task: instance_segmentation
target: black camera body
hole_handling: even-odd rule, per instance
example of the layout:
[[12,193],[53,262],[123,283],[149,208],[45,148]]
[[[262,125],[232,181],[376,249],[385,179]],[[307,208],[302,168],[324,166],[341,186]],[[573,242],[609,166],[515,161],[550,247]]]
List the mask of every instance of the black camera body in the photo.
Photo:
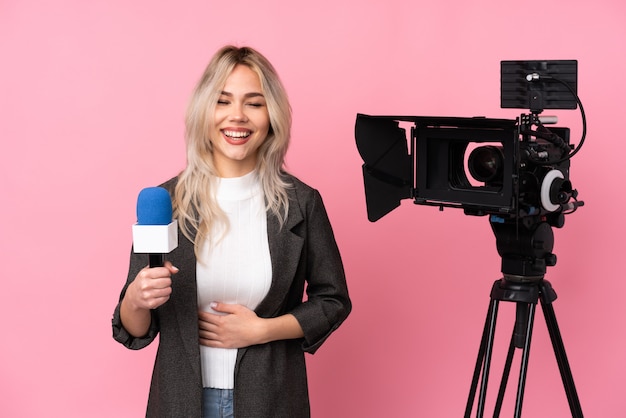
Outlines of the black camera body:
[[[584,203],[577,200],[577,193],[570,180],[570,159],[576,152],[570,144],[570,129],[565,127],[545,127],[555,122],[556,117],[539,115],[546,108],[574,109],[579,105],[584,119],[584,112],[575,90],[577,71],[577,61],[501,61],[501,107],[525,107],[531,112],[512,119],[411,116],[371,116],[358,113],[355,128],[357,147],[364,162],[363,171],[368,219],[373,223],[400,205],[403,199],[413,199],[415,204],[464,209],[466,215],[488,215],[496,238],[498,250],[503,259],[503,272],[512,276],[528,278],[542,277],[545,267],[557,263],[552,251],[553,244],[552,227],[562,228],[565,215]],[[555,81],[564,84],[565,89],[555,85]]]
[[[400,205],[400,200],[411,198],[417,204],[461,208],[469,215],[493,214],[508,218],[543,215],[557,211],[568,202],[573,192],[569,178],[569,159],[562,160],[570,149],[568,128],[556,128],[540,133],[551,140],[528,135],[532,125],[532,115],[523,115],[516,120],[479,118],[388,116],[371,116],[358,114],[355,129],[358,148],[364,161],[363,171],[369,220],[376,221]],[[409,137],[404,127],[400,126],[403,122],[411,124]]]

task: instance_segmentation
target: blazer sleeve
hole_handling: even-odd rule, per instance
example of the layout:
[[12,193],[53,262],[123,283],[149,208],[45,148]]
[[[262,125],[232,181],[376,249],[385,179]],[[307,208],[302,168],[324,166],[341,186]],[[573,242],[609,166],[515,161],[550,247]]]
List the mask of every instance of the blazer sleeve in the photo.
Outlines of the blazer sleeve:
[[127,287],[135,278],[141,269],[148,265],[148,258],[146,254],[136,254],[131,250],[129,270],[126,282],[121,292],[119,300],[113,314],[112,322],[113,338],[126,347],[130,349],[137,350],[145,347],[153,341],[159,332],[159,324],[158,315],[156,310],[151,310],[152,321],[147,335],[139,338],[133,336],[123,327],[120,316],[120,310],[121,302],[124,297]]
[[347,317],[351,310],[351,302],[349,297],[343,265],[340,254],[328,216],[321,197],[318,191],[314,189],[312,197],[305,206],[306,229],[305,256],[305,270],[307,285],[306,291],[307,297],[305,302],[295,307],[291,312],[299,322],[304,332],[303,350],[313,354],[324,342],[342,323]]

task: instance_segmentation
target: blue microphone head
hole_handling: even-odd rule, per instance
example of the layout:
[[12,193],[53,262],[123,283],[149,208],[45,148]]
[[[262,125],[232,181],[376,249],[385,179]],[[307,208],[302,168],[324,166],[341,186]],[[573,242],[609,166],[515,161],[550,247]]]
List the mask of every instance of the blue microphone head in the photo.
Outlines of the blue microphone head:
[[149,187],[143,189],[139,194],[137,202],[137,223],[140,225],[167,225],[172,222],[172,205],[170,196],[168,191],[161,187]]

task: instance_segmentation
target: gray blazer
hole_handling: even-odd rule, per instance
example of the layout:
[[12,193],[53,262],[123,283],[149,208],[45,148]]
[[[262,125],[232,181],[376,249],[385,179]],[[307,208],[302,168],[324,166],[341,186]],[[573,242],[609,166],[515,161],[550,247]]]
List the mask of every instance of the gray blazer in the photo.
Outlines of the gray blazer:
[[[281,229],[278,219],[268,211],[267,220],[268,235],[273,274],[271,287],[267,296],[255,310],[258,316],[268,318],[290,313],[296,317],[304,332],[304,338],[296,340],[283,340],[239,349],[235,369],[234,409],[236,418],[290,418],[309,417],[310,413],[304,352],[314,353],[328,337],[347,317],[351,308],[342,261],[321,196],[318,192],[292,176],[286,174],[286,180],[294,186],[289,189],[290,206],[286,223]],[[134,338],[123,327],[120,320],[118,302],[112,321],[114,339],[131,349],[140,349],[151,343],[160,332],[159,345],[152,377],[146,417],[201,417],[202,385],[197,319],[196,262],[193,243],[179,233],[179,246],[166,257],[181,270],[172,279],[172,294],[170,300],[152,312],[152,322],[148,335],[142,338]],[[120,296],[121,301],[128,285],[148,263],[146,254],[131,253],[128,277]],[[172,192],[178,179],[174,178],[163,185]],[[303,303],[305,284],[307,297]]]

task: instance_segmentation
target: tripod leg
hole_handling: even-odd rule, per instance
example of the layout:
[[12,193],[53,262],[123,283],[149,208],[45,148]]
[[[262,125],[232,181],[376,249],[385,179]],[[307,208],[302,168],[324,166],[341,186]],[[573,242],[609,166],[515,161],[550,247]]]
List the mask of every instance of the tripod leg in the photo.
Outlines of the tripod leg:
[[516,348],[523,348],[526,343],[529,303],[517,302],[516,305],[516,319],[506,359],[501,382],[494,410],[494,414],[493,417],[499,417],[510,373],[511,366]]
[[482,418],[483,416],[488,377],[492,353],[496,322],[499,302],[492,298],[490,302],[488,312],[483,331],[477,360],[474,371],[472,382],[464,416],[466,418],[470,418],[474,402],[479,379],[482,370],[481,386],[477,410],[477,418]]
[[520,417],[526,378],[526,373],[528,365],[529,351],[533,325],[534,320],[535,304],[530,304],[517,302],[516,321],[508,351],[498,396],[494,410],[494,418],[499,417],[503,401],[513,359],[516,348],[523,348],[521,368],[518,386],[518,391],[517,395],[515,417]]
[[[541,304],[549,333],[564,386],[570,409],[573,418],[583,418],[582,410],[565,350],[561,335],[558,326],[551,300],[546,298],[542,297]],[[544,283],[542,290],[542,295],[549,295],[548,291],[553,289],[547,289],[549,284]],[[554,293],[554,298],[557,296]]]
[[499,417],[504,397],[512,363],[515,351],[515,330],[512,336],[508,351],[504,369],[496,403],[494,408],[494,412],[493,417]]
[[515,413],[514,417],[517,418],[521,417],[521,413],[528,365],[530,345],[531,341],[534,318],[536,307],[536,303],[529,304],[527,322],[526,335],[523,348],[520,373],[518,385],[518,390],[515,409]]
[[484,361],[485,350],[489,326],[491,319],[492,306],[493,302],[491,300],[489,307],[482,334],[477,358],[472,379],[471,385],[465,412],[464,418],[470,418],[472,409],[481,372]]

